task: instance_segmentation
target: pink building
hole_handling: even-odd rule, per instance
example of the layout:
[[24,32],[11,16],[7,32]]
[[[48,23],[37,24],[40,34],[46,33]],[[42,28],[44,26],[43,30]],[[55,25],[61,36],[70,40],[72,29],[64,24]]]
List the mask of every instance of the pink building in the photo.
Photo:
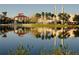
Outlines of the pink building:
[[25,13],[19,13],[18,15],[14,17],[14,20],[23,21],[29,20],[28,19],[28,17],[23,14]]

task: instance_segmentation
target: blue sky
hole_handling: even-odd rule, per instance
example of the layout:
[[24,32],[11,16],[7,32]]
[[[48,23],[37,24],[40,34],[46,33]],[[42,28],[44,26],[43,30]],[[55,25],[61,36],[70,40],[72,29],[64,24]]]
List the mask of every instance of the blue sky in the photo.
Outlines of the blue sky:
[[[15,16],[20,12],[24,12],[25,15],[29,16],[37,12],[42,12],[40,11],[48,12],[52,12],[53,14],[54,6],[53,4],[0,4],[0,13],[3,11],[7,11],[8,12],[8,16],[12,16],[10,17]],[[64,6],[65,12],[74,13],[79,13],[79,4],[65,4]],[[56,7],[57,5],[57,11],[60,12],[61,12],[61,4],[57,4]]]

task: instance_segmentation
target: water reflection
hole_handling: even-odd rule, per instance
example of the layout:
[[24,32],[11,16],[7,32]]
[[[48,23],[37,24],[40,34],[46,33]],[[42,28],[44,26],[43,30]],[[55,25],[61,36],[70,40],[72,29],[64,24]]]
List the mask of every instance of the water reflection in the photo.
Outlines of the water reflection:
[[[5,46],[5,44],[7,45],[7,47],[3,47],[2,45],[0,45],[1,47],[2,46],[1,48],[0,46],[0,49],[2,52],[0,54],[48,54],[46,55],[51,54],[68,54],[66,55],[71,54],[79,54],[79,48],[78,43],[79,45],[78,41],[79,41],[78,39],[79,35],[79,28],[69,28],[71,27],[63,28],[54,28],[38,27],[27,27],[11,26],[0,26],[0,41],[1,41],[0,43],[3,44],[3,42]],[[9,39],[7,40],[8,42],[9,43],[5,43],[5,41],[2,40],[2,38]],[[20,44],[18,43],[20,42],[23,44]],[[14,41],[13,42],[13,43],[10,42]],[[15,40],[16,38],[17,40]],[[20,41],[18,42],[16,41]],[[18,45],[19,44],[19,47]],[[13,46],[10,46],[11,45]]]

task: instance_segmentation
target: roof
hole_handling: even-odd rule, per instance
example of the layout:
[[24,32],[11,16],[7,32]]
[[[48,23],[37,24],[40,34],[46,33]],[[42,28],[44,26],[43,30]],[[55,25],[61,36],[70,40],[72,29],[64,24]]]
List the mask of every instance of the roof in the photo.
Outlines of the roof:
[[18,15],[13,18],[18,17],[28,17],[23,14],[25,13],[18,13]]

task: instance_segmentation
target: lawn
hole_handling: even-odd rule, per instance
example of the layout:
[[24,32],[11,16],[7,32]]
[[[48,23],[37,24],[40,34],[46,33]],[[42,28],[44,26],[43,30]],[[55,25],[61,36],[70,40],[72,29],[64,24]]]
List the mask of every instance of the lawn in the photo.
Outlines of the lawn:
[[30,27],[61,27],[59,28],[64,27],[79,27],[79,25],[73,25],[61,24],[17,24],[17,26]]

